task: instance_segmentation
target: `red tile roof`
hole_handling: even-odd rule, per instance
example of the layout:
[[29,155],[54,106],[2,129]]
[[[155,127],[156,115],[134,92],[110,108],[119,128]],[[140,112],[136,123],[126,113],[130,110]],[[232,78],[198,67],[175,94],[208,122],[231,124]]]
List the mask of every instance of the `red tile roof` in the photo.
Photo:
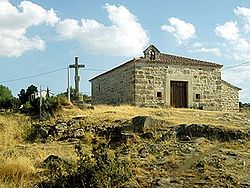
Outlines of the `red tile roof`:
[[224,66],[216,63],[214,63],[210,62],[201,60],[188,58],[187,57],[175,56],[177,55],[163,54],[162,53],[159,55],[159,59],[154,60],[157,61],[159,61],[171,63],[176,63],[186,65],[192,65],[203,66],[212,67],[216,67],[220,68]]
[[135,58],[127,62],[116,67],[93,78],[88,81],[91,81],[101,76],[111,72],[129,64],[133,62],[139,62],[140,60],[144,60],[148,61],[165,63],[176,64],[189,65],[194,66],[213,67],[220,68],[224,66],[222,65],[206,61],[194,59],[173,55],[160,53],[158,58],[154,60],[150,60],[140,57],[142,58]]

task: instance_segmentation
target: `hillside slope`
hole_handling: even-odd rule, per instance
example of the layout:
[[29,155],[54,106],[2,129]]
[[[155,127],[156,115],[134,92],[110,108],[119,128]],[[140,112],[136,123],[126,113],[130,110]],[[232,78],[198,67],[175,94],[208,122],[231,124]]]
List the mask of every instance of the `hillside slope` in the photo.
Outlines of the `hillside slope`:
[[[122,173],[120,169],[116,169],[127,179],[126,173],[132,173],[128,180],[120,185],[116,183],[116,187],[250,187],[250,180],[249,172],[250,168],[250,111],[235,113],[212,112],[188,109],[164,109],[142,108],[127,106],[97,106],[93,109],[82,109],[70,106],[57,112],[54,117],[47,121],[40,122],[16,113],[0,113],[0,120],[0,187],[30,187],[56,184],[57,177],[53,177],[44,162],[49,156],[53,156],[72,165],[68,167],[77,175],[77,168],[74,164],[80,160],[75,146],[81,144],[81,151],[85,156],[89,156],[94,163],[98,163],[97,159],[93,157],[95,151],[100,145],[104,145],[109,158],[114,159],[116,155],[125,160],[129,167],[128,171]],[[110,186],[115,187],[112,182],[114,178],[109,177],[109,182],[94,185]],[[62,171],[63,177],[69,177],[67,170]],[[104,166],[111,171],[115,168]],[[116,163],[110,163],[114,167]]]

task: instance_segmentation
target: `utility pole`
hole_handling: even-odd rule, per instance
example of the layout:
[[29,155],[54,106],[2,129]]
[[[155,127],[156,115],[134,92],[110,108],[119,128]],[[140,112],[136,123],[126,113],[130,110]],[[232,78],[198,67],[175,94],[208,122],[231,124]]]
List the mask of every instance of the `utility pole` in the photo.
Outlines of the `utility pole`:
[[39,96],[40,94],[39,107],[39,117],[41,121],[42,115],[42,87],[40,84],[40,89]]
[[[69,65],[69,68],[74,68],[75,70],[75,82],[76,98],[78,102],[80,98],[80,79],[79,72],[79,68],[83,68],[86,66],[84,65],[78,64],[79,60],[79,57],[75,57],[75,64],[71,65]],[[69,87],[68,90],[70,89]]]
[[71,101],[70,98],[70,67],[68,66],[67,70],[68,84],[68,101],[70,102]]
[[46,98],[49,98],[50,96],[50,91],[48,85],[47,87],[46,94]]

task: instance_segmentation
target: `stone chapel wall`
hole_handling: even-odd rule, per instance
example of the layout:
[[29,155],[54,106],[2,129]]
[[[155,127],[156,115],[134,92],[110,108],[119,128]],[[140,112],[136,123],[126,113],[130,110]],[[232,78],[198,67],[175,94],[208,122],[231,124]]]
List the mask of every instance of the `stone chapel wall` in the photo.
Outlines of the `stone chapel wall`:
[[111,104],[115,105],[120,104],[133,104],[134,98],[134,80],[133,63],[131,63],[124,66],[122,66],[104,74],[98,77],[91,81],[92,85],[92,103],[95,104]]
[[212,67],[200,67],[188,65],[189,66],[182,65],[170,64],[154,61],[143,61],[142,59],[141,63],[137,63],[135,66],[135,104],[139,106],[170,106],[170,81],[184,81],[188,82],[188,107],[193,108],[200,108],[210,110],[221,110],[221,74],[220,69]]
[[222,81],[222,89],[221,102],[222,110],[225,111],[239,111],[239,89],[231,85],[224,81]]

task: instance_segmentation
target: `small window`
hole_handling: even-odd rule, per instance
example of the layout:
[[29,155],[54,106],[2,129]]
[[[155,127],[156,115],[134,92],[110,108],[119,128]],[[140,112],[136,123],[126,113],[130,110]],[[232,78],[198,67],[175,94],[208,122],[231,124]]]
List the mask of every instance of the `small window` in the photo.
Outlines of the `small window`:
[[155,60],[155,52],[152,50],[149,51],[149,56],[150,60]]
[[200,100],[201,99],[201,95],[200,94],[196,94],[196,100]]
[[98,84],[98,89],[100,93],[101,88],[100,84]]
[[157,98],[162,98],[162,92],[157,92]]

